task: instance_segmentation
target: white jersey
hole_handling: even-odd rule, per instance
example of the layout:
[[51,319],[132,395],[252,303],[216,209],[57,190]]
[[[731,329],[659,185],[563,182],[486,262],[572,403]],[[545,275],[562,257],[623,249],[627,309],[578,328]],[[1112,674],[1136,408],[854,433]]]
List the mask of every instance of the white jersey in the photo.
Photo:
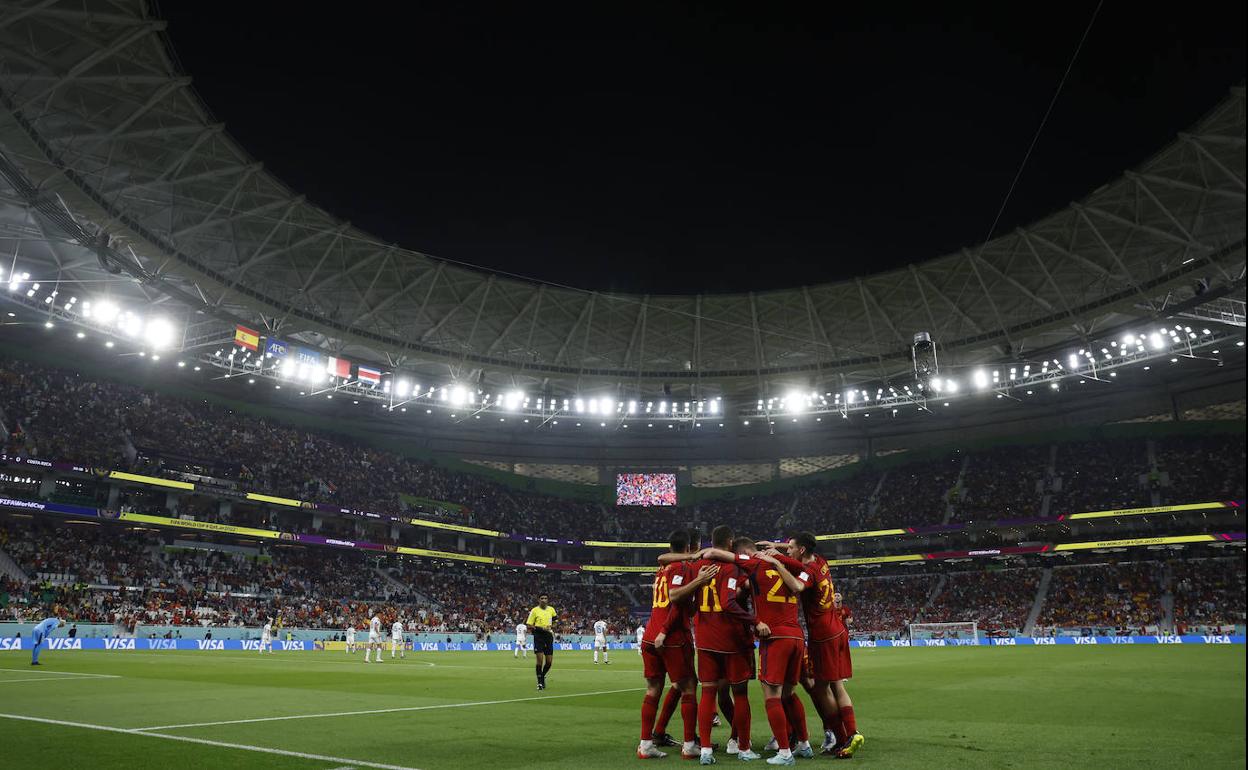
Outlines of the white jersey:
[[271,637],[272,629],[271,624],[267,623],[263,626],[262,633],[262,638],[266,638],[266,639]]
[[607,631],[607,624],[603,621],[599,620],[593,624],[593,629],[596,640],[605,640],[605,636]]
[[379,640],[382,635],[382,622],[379,617],[375,615],[371,618],[369,633],[370,640]]
[[645,629],[644,626],[639,626],[636,630],[636,637],[639,644],[641,643],[645,633]]
[[392,626],[392,637],[396,640],[400,640],[403,638],[404,628],[402,623],[396,620]]
[[515,628],[516,638],[518,642],[523,643],[526,637],[527,631],[527,626],[523,623],[519,623]]
[[348,642],[353,643],[355,642],[356,630],[353,626],[348,628],[346,634]]

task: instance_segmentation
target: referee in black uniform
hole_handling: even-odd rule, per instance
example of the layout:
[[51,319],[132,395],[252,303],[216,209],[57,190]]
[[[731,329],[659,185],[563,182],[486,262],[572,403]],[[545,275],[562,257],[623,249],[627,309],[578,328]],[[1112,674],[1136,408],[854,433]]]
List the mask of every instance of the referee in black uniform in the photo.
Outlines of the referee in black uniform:
[[553,622],[557,614],[555,608],[548,605],[549,595],[544,593],[539,596],[538,606],[532,608],[528,616],[526,624],[532,629],[537,682],[537,690],[544,690],[546,686],[546,674],[550,670],[553,659],[554,640],[553,629]]

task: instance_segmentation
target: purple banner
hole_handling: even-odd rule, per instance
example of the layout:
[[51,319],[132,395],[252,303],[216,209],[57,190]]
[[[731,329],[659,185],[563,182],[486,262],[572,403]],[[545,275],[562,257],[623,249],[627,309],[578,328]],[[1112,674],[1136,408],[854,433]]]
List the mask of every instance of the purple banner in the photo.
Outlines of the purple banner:
[[583,545],[582,541],[564,539],[540,537],[513,533],[507,537],[514,541],[542,544],[577,546]]
[[295,534],[294,539],[298,542],[320,545],[373,550],[386,550],[385,545],[363,541],[329,537],[310,534]]
[[93,469],[89,466],[78,465],[64,462],[17,456],[4,453],[0,453],[0,462],[11,464],[22,465],[39,468],[90,474]]

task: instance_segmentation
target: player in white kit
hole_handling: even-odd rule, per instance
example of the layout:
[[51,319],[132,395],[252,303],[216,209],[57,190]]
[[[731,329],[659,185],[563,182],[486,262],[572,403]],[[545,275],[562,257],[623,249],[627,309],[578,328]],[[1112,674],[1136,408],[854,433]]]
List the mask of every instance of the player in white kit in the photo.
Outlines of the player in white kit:
[[526,644],[527,626],[523,623],[519,623],[515,628],[516,637],[515,641],[513,657],[522,657],[527,658],[527,649]]
[[383,647],[382,622],[379,616],[375,613],[370,620],[368,642],[365,661],[366,663],[370,662],[370,656],[375,649],[377,655],[377,662],[383,662]]
[[598,664],[599,651],[602,651],[603,663],[609,665],[609,659],[608,646],[606,637],[607,629],[607,625],[604,621],[600,620],[595,622],[593,626],[594,636],[593,649],[594,647],[594,664]]
[[272,643],[272,619],[267,619],[262,629],[259,651],[262,655],[267,646],[269,652],[273,654]]
[[397,617],[392,626],[391,657],[393,659],[397,650],[401,659],[405,659],[404,628],[401,621]]
[[644,636],[645,631],[645,627],[639,625],[636,631],[637,644],[638,654],[641,655],[642,651],[642,640]]
[[353,623],[346,628],[346,647],[348,654],[354,654],[356,651],[356,630]]

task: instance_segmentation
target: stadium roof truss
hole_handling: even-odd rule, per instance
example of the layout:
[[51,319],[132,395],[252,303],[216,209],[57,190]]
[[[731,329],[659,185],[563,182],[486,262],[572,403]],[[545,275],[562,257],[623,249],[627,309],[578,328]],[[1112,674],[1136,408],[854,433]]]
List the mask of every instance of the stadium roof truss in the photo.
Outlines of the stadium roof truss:
[[243,150],[196,96],[149,5],[135,0],[48,1],[0,5],[0,243],[6,268],[15,263],[45,282],[146,307],[160,304],[183,323],[187,348],[218,347],[238,322],[342,356],[433,377],[566,393],[601,387],[655,394],[665,385],[694,396],[755,395],[888,379],[909,370],[913,334],[925,330],[938,342],[942,366],[962,367],[1007,360],[1085,339],[1129,321],[1164,317],[1169,306],[1192,299],[1197,281],[1208,283],[1207,298],[1243,297],[1245,213],[1245,92],[1241,86],[1157,155],[1061,211],[973,248],[850,281],[747,294],[633,295],[578,290],[476,270],[380,241],[289,190]]

